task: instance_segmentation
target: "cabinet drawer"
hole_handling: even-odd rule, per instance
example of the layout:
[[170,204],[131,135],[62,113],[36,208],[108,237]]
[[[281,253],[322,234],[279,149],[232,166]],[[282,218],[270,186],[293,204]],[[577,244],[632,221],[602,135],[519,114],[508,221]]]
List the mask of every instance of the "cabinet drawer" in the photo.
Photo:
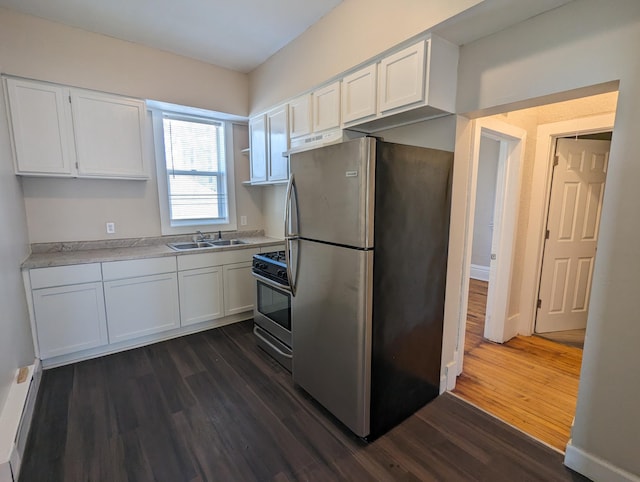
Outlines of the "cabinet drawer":
[[178,256],[177,265],[179,271],[193,269],[203,268],[248,261],[252,261],[252,256],[260,252],[260,248],[252,248],[248,249],[241,249],[228,251],[200,253]]
[[60,286],[101,281],[102,279],[100,263],[85,264],[55,267],[39,268],[30,270],[31,289],[36,289],[48,287]]
[[104,280],[122,279],[135,277],[174,272],[176,271],[176,256],[167,256],[169,257],[152,258],[120,261],[108,262],[102,263],[102,270]]

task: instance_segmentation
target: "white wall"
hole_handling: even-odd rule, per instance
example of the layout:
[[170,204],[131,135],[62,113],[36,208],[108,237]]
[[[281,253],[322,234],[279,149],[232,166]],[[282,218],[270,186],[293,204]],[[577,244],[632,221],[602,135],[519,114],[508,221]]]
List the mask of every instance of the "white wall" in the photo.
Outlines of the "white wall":
[[413,36],[481,2],[480,0],[398,0],[391,2],[387,0],[345,0],[295,40],[283,48],[250,74],[251,112],[256,113],[314,87]]
[[472,250],[471,264],[489,268],[493,231],[493,218],[495,202],[498,160],[500,145],[498,141],[483,136],[480,143],[478,172]]
[[[593,477],[611,480],[607,467],[640,476],[639,440],[640,423],[636,408],[640,405],[640,352],[637,345],[640,338],[636,298],[640,288],[640,258],[637,247],[640,243],[640,219],[637,215],[640,196],[636,180],[640,178],[640,135],[640,65],[636,51],[640,41],[640,3],[635,0],[616,0],[614,9],[610,3],[597,0],[577,0],[558,9],[462,47],[459,69],[458,111],[471,113],[504,111],[516,106],[540,104],[558,98],[555,94],[605,82],[619,80],[619,96],[602,217],[576,415],[567,461],[574,467]],[[455,216],[463,223],[465,214],[460,211],[466,191],[463,187],[465,166],[458,163],[458,173],[454,176]],[[446,321],[445,356],[453,357],[452,337],[456,336],[450,315]],[[461,256],[460,233],[455,231],[451,247],[452,265],[457,265]],[[464,150],[463,136],[468,135],[468,125],[462,120],[459,135],[460,147]]]
[[[20,268],[20,264],[29,255],[29,246],[24,207],[20,185],[14,173],[11,155],[4,148],[0,148],[0,323],[0,413],[5,402],[8,390],[16,371],[19,367],[32,364],[34,360],[34,354],[28,315]],[[6,117],[0,114],[0,146],[9,145],[9,133]],[[4,98],[0,95],[0,111],[5,112]]]
[[[243,74],[162,51],[73,28],[0,8],[0,72],[121,94],[202,108],[244,116],[248,114],[248,76]],[[122,181],[27,178],[22,179],[30,243],[102,239],[106,237],[105,221],[116,222],[116,238],[159,236],[161,231],[151,132],[149,131],[149,150],[152,162],[152,179],[148,181]],[[236,194],[238,205],[237,215],[247,215],[248,224],[238,229],[262,229],[262,216],[256,212],[256,193],[250,193],[245,186],[237,186]],[[242,156],[236,158],[240,182],[248,160]],[[4,142],[0,147],[3,156],[10,164],[9,144]],[[239,131],[238,136],[246,136],[246,131]]]

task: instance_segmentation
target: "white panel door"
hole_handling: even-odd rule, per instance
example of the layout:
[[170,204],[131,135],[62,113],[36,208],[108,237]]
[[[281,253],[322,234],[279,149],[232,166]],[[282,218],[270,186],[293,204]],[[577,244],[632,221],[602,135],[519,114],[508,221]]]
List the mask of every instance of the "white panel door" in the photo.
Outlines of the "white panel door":
[[375,63],[366,67],[343,78],[342,85],[342,120],[344,124],[376,115],[377,73],[377,65]]
[[340,127],[340,82],[337,81],[329,85],[313,92],[313,131],[314,133],[323,131],[334,128]]
[[180,323],[177,278],[176,272],[159,275],[149,276],[104,282],[105,300],[110,343],[113,343],[152,334],[179,327]]
[[558,139],[556,148],[557,164],[554,168],[547,225],[548,237],[545,244],[539,293],[540,299],[535,331],[541,333],[585,328],[586,324],[604,189],[609,157],[610,141],[595,140]]
[[305,94],[289,102],[289,135],[291,139],[310,134],[312,132],[311,119],[311,94]]
[[252,262],[246,262],[224,266],[224,272],[223,276],[224,282],[224,307],[225,315],[230,315],[249,311],[253,310],[254,304],[256,284],[255,279],[252,275]]
[[213,320],[224,316],[223,297],[222,267],[212,267],[208,268],[198,269],[178,272],[181,322],[182,326]]
[[108,343],[104,297],[103,293],[102,282],[96,282],[67,286],[39,289],[33,291],[33,300],[38,343],[40,352],[40,358],[44,359],[97,347]]
[[423,40],[381,60],[379,71],[380,86],[379,91],[379,109],[382,113],[423,101],[425,97],[425,41]]
[[72,126],[68,98],[68,90],[58,85],[26,80],[7,78],[6,80],[11,124],[16,158],[16,173],[30,175],[45,174],[70,176],[75,162],[72,138]]
[[148,178],[145,155],[145,144],[144,140],[146,108],[144,101],[105,93],[75,89],[71,89],[71,98],[79,176],[86,176],[137,178]]
[[289,149],[288,112],[288,104],[283,105],[267,113],[268,151],[269,155],[268,160],[268,174],[267,179],[270,181],[284,181],[288,179],[289,175],[289,158],[283,154]]

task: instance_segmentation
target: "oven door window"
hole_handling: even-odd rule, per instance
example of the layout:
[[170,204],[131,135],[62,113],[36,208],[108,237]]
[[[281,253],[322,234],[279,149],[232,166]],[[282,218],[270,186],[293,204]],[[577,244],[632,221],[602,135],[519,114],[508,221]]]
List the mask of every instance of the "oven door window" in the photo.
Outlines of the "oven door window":
[[265,316],[284,328],[290,331],[291,327],[290,295],[274,288],[258,280],[257,285],[257,310]]

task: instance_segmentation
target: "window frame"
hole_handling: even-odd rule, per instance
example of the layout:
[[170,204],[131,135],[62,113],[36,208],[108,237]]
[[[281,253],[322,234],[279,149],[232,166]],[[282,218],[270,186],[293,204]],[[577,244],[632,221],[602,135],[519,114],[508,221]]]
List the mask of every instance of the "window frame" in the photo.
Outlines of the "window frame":
[[[221,117],[218,113],[180,106],[169,108],[164,104],[158,106],[151,106],[152,123],[156,164],[156,174],[162,235],[189,234],[199,231],[207,232],[222,231],[233,231],[237,230],[234,164],[232,122]],[[169,173],[166,164],[163,121],[165,117],[178,119],[198,121],[210,124],[220,124],[223,130],[224,170],[215,172],[223,172],[224,176],[227,207],[227,219],[220,221],[215,219],[203,220],[197,220],[171,221],[171,210],[169,198]]]

